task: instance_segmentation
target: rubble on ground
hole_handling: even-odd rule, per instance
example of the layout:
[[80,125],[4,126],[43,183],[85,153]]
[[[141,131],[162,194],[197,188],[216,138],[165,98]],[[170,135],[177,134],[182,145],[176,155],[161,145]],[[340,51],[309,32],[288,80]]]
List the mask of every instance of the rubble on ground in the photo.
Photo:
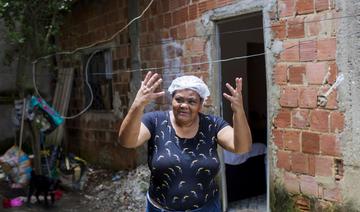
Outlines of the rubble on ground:
[[89,210],[94,211],[119,211],[123,212],[127,211],[131,212],[136,211],[145,211],[146,201],[146,193],[148,189],[149,183],[150,172],[147,165],[139,165],[136,169],[129,171],[121,171],[114,173],[108,170],[100,169],[90,168],[88,174],[88,179],[83,192],[85,199],[83,203],[88,206]]

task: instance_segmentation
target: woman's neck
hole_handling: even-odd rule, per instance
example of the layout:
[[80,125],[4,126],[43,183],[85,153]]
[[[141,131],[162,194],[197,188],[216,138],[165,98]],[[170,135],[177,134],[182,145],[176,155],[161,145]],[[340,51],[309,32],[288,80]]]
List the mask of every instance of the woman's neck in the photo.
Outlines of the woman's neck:
[[198,130],[199,126],[199,116],[196,116],[196,118],[186,123],[176,120],[172,111],[170,111],[170,119],[173,126],[175,130],[177,135],[182,137],[189,138],[194,137],[196,134]]

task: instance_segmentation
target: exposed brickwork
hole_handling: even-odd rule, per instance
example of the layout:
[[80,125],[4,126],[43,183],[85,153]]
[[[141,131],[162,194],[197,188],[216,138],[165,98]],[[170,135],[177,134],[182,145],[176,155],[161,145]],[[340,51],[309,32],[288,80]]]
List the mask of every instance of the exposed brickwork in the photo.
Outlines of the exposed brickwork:
[[[276,166],[284,171],[283,182],[288,191],[315,197],[327,201],[341,201],[340,186],[334,187],[338,180],[342,179],[341,174],[336,174],[336,160],[342,156],[339,139],[336,133],[341,133],[345,128],[345,117],[343,112],[338,111],[338,97],[339,93],[335,90],[329,95],[327,104],[323,107],[317,104],[318,96],[325,93],[335,81],[339,72],[336,62],[336,33],[338,22],[335,18],[339,16],[339,12],[335,11],[333,1],[323,0],[278,0],[277,15],[272,19],[271,26],[273,39],[283,43],[283,50],[278,57],[273,69],[273,82],[279,89],[279,96],[278,103],[281,107],[273,120],[273,139],[278,151],[276,156],[278,160]],[[324,179],[328,182],[333,182],[331,186],[322,184],[318,177]],[[299,209],[301,206],[307,204],[298,204]]]
[[289,83],[294,84],[302,84],[304,83],[305,75],[305,66],[289,66],[288,70],[289,82]]
[[[294,193],[301,193],[333,201],[341,200],[340,187],[328,187],[317,181],[317,177],[325,178],[329,181],[339,179],[336,175],[334,160],[341,158],[340,142],[337,135],[345,129],[345,114],[338,110],[338,92],[333,92],[329,97],[327,105],[323,107],[317,106],[317,95],[325,93],[335,81],[339,71],[336,62],[336,32],[338,21],[333,18],[340,14],[335,9],[334,1],[322,0],[278,0],[274,11],[270,11],[272,40],[282,42],[283,49],[277,57],[272,69],[272,83],[279,88],[279,101],[270,103],[280,107],[273,117],[269,117],[272,121],[271,140],[276,148],[276,166],[285,172],[283,178],[286,189]],[[231,4],[236,1],[228,0],[196,0],[191,1],[173,0],[154,1],[149,11],[139,20],[140,26],[139,34],[141,67],[174,67],[194,63],[208,62],[208,56],[205,48],[208,41],[199,35],[196,27],[201,21],[202,15],[211,10]],[[60,41],[64,49],[73,49],[97,41],[106,39],[128,22],[128,0],[111,0],[103,3],[80,1],[66,21]],[[84,155],[95,155],[94,148],[106,150],[115,138],[122,119],[116,120],[74,120],[67,122],[68,132],[75,139],[70,148]],[[113,82],[113,91],[117,92],[122,103],[121,113],[126,114],[129,102],[130,82],[134,75],[122,71],[131,69],[131,51],[128,31],[126,30],[117,36],[114,42],[118,47],[112,49],[114,75]],[[77,72],[69,112],[73,114],[85,107],[83,73]],[[117,167],[128,168],[135,165],[135,151],[126,150],[116,146],[112,154],[118,153],[116,162],[120,161]],[[171,69],[175,71],[202,76],[206,82],[210,77],[209,64]],[[169,84],[176,74],[170,71],[166,76],[165,84]],[[160,99],[155,102],[162,108],[166,108],[166,99]],[[148,2],[141,0],[139,11],[143,10]],[[124,155],[129,160],[120,159],[118,155]],[[165,75],[165,69],[157,72]],[[73,64],[64,62],[68,66]]]
[[319,134],[308,132],[302,132],[302,151],[305,153],[311,153],[315,154],[320,152],[320,138]]

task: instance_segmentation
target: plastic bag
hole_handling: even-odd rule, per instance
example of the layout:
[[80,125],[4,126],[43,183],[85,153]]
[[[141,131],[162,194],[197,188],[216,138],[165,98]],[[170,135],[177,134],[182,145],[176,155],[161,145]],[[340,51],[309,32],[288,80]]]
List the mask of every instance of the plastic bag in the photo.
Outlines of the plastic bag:
[[21,188],[27,185],[29,182],[31,175],[32,168],[31,167],[31,163],[29,157],[21,150],[16,146],[15,145],[6,151],[4,155],[0,157],[0,163],[4,169],[5,174],[8,176],[12,184],[11,186],[14,188]]

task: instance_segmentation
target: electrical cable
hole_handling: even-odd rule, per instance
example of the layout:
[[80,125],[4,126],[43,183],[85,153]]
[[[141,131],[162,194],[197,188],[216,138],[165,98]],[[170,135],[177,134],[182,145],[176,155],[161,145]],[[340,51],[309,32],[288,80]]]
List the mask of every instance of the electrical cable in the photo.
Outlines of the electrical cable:
[[[33,61],[33,82],[35,91],[37,95],[41,97],[36,85],[35,73],[36,71],[36,63],[41,59],[45,59],[55,55],[73,54],[81,50],[82,50],[94,47],[99,44],[108,42],[112,40],[121,32],[125,29],[132,23],[136,20],[142,17],[149,8],[153,2],[152,0],[139,16],[133,19],[126,25],[120,30],[113,35],[108,39],[96,42],[87,46],[80,47],[72,51],[64,51],[41,57]],[[179,68],[213,63],[233,61],[234,60],[239,60],[264,55],[267,53],[263,52],[258,54],[241,56],[222,59],[204,62],[194,63],[182,65],[175,67],[171,68]],[[75,115],[68,117],[62,116],[66,119],[70,119],[75,118],[86,112],[91,105],[93,101],[93,95],[91,86],[88,80],[88,68],[89,62],[94,54],[100,51],[100,50],[93,52],[87,61],[85,71],[86,83],[89,89],[91,96],[91,101],[82,111]],[[222,32],[221,34],[239,33],[240,32],[251,31],[280,26],[281,25],[273,25],[275,26],[255,27],[251,28],[232,31]],[[339,17],[324,19],[320,20],[316,20],[300,23],[295,23],[290,25],[296,25],[300,24],[317,22],[344,18],[355,17],[360,16],[360,14],[355,15],[350,15]],[[130,70],[121,71],[124,72],[149,71],[156,70],[167,69],[166,65],[161,67],[145,68]],[[300,45],[300,43],[289,47],[282,50],[283,51]],[[109,75],[109,73],[92,73],[92,75],[102,75],[106,74]],[[120,46],[111,46],[107,48],[115,48]],[[129,45],[129,43],[125,44],[121,44],[121,46]],[[166,42],[158,43],[160,44],[166,44]],[[195,37],[205,37],[203,36],[192,36]],[[205,35],[207,36],[215,34],[211,34],[213,33]],[[116,74],[115,72],[110,74]],[[167,41],[168,42],[174,42],[172,41]]]
[[73,119],[83,114],[84,113],[91,107],[94,97],[91,85],[89,82],[88,77],[88,70],[90,62],[93,57],[96,53],[101,52],[99,51],[94,51],[89,57],[87,60],[87,62],[85,68],[85,82],[89,90],[90,94],[90,100],[88,105],[81,111],[77,114],[72,116],[66,117],[68,116],[62,116],[62,118],[67,119]]
[[[81,47],[78,48],[72,51],[65,51],[52,54],[37,58],[37,59],[33,61],[33,65],[35,62],[35,64],[41,59],[46,59],[53,56],[58,55],[69,54],[73,54],[81,50],[91,48],[99,44],[111,41],[112,40],[135,20],[139,19],[144,14],[146,10],[148,10],[153,1],[154,0],[152,0],[143,12],[137,17],[131,21],[124,27],[108,39],[96,42],[87,46]],[[321,19],[322,20],[315,20],[298,23],[296,23],[288,25],[288,26],[292,26],[299,25],[307,23],[312,23],[325,21],[339,19],[355,17],[359,17],[360,15],[360,14],[357,14],[353,15],[349,15],[337,17]],[[251,31],[269,28],[276,27],[281,27],[281,25],[276,25],[272,26],[256,27],[244,29],[231,31],[226,31],[219,34],[229,34],[243,32]],[[150,47],[155,45],[158,44],[158,45],[163,44],[171,43],[174,41],[170,40],[172,41],[163,41],[156,43],[157,42],[153,42],[145,43],[148,45],[140,45],[140,47]],[[108,48],[116,48],[120,47],[129,46],[130,42],[125,44],[121,44],[107,47]],[[216,35],[212,33],[207,34],[187,37],[187,39],[190,38],[202,37],[214,35]],[[35,68],[34,65],[33,68]]]

